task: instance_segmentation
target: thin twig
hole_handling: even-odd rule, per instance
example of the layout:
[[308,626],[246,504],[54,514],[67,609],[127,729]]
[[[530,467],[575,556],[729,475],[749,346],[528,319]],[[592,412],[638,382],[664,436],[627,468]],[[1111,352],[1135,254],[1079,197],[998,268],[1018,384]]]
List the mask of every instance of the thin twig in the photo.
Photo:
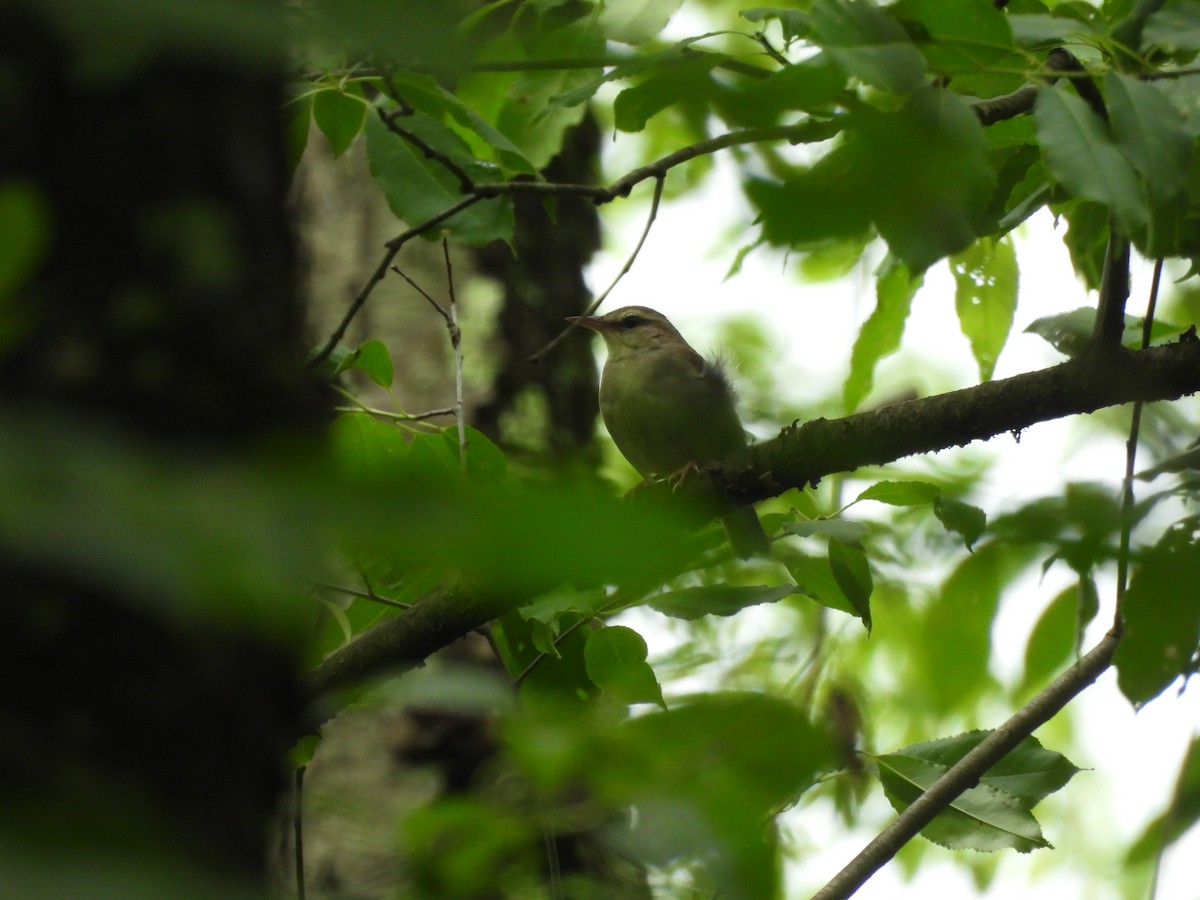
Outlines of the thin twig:
[[[589,306],[582,315],[589,316],[603,303],[619,282],[631,269],[647,238],[653,223],[656,219],[664,186],[665,176],[659,175],[656,179],[655,189],[649,213],[638,242],[622,268],[608,287]],[[531,356],[528,361],[532,364],[538,364],[544,356],[555,347],[574,329],[579,327],[575,321],[567,326],[543,348]]]
[[305,767],[301,766],[295,771],[294,778],[293,833],[294,847],[294,868],[297,896],[298,900],[305,900],[306,894],[304,867],[303,844],[302,809],[303,783]]
[[376,109],[380,119],[390,131],[414,146],[427,158],[436,162],[449,172],[458,180],[460,189],[463,194],[471,194],[475,187],[475,180],[449,156],[428,143],[413,131],[398,124],[397,119],[411,114],[411,107],[407,111],[403,108],[396,111],[388,111],[380,107]]
[[386,243],[383,257],[366,283],[352,302],[350,307],[337,327],[320,351],[308,360],[308,368],[314,368],[326,360],[344,336],[352,320],[364,304],[377,284],[385,277],[390,265],[405,243],[429,230],[485,198],[481,195],[473,194],[466,197],[422,223],[404,232]]
[[452,407],[429,410],[421,413],[399,413],[382,410],[368,406],[363,403],[358,406],[351,407],[340,406],[334,407],[334,411],[339,412],[366,414],[398,421],[410,421],[417,422],[443,416],[453,415],[456,410]]
[[[1116,606],[1114,629],[1118,630],[1122,627],[1125,595],[1127,589],[1129,556],[1135,499],[1134,484],[1137,449],[1143,403],[1137,400],[1133,405],[1129,435],[1126,446],[1126,460],[1123,489],[1120,540],[1117,561]],[[1144,350],[1150,346],[1153,324],[1161,278],[1163,263],[1161,258],[1156,261],[1143,326],[1141,346]]]
[[842,900],[849,897],[965,790],[975,785],[986,772],[1035,730],[1054,716],[1072,699],[1093,683],[1109,666],[1120,639],[1118,633],[1110,631],[1098,644],[1001,726],[996,729],[947,771],[896,818],[826,885],[811,900]]
[[442,245],[448,283],[449,311],[447,326],[454,354],[455,376],[455,411],[459,448],[460,466],[465,473],[467,462],[467,441],[466,437],[463,368],[463,355],[461,347],[461,332],[458,322],[457,305],[452,266],[447,238],[443,238]]
[[409,609],[412,605],[380,596],[372,590],[364,591],[352,588],[326,583],[317,583],[317,587],[354,597],[368,600],[399,609]]

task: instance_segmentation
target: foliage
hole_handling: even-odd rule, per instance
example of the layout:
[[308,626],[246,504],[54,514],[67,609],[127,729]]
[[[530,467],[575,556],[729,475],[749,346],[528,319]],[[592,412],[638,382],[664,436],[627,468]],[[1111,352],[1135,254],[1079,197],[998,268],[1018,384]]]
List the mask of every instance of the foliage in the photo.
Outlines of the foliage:
[[[456,797],[417,813],[400,828],[426,886],[447,896],[474,896],[484,884],[518,895],[538,878],[541,829],[600,831],[611,848],[675,884],[674,895],[761,898],[783,894],[792,838],[810,811],[835,807],[850,824],[864,816],[862,776],[868,768],[892,806],[902,811],[1081,652],[1116,572],[1132,572],[1120,611],[1126,631],[1115,658],[1121,692],[1141,706],[1197,671],[1196,521],[1179,510],[1195,498],[1194,461],[1167,487],[1126,508],[1114,487],[1067,480],[1050,496],[982,510],[981,473],[898,465],[788,492],[762,506],[776,544],[771,558],[737,562],[714,526],[696,530],[682,511],[616,500],[616,490],[554,478],[466,427],[432,428],[402,407],[381,413],[353,395],[330,429],[329,461],[228,471],[182,468],[98,435],[86,471],[50,452],[65,443],[20,419],[7,423],[0,461],[19,477],[0,508],[0,529],[19,550],[121,585],[136,580],[179,602],[172,614],[284,630],[316,668],[447,584],[503,610],[483,621],[522,703],[494,711],[504,738],[504,776],[520,786],[518,802]],[[823,0],[749,9],[667,0],[499,0],[482,4],[312,0],[287,5],[294,78],[285,105],[289,159],[300,160],[313,123],[338,156],[363,139],[373,178],[401,225],[382,262],[423,234],[470,246],[513,240],[515,194],[619,201],[644,180],[666,181],[665,202],[706,174],[716,151],[733,155],[755,230],[744,243],[818,260],[877,260],[874,308],[859,330],[835,407],[850,414],[870,399],[879,362],[900,347],[914,295],[943,260],[955,279],[955,316],[984,381],[991,379],[1014,322],[1019,273],[1012,232],[1042,208],[1062,219],[1078,277],[1098,289],[1122,241],[1149,259],[1177,259],[1194,276],[1200,254],[1199,4],[990,2]],[[1051,845],[1032,810],[1074,776],[1068,722],[1044,742],[1028,736],[920,831],[931,841],[953,849],[1030,851]],[[639,160],[607,185],[551,185],[539,174],[589,108]],[[0,184],[0,220],[22,236],[0,248],[0,350],[15,312],[6,301],[37,261],[47,225],[36,189],[15,181]],[[207,5],[152,3],[148,29],[124,63],[98,32],[89,76],[120,79],[161,54],[206,52],[187,26]],[[995,626],[1006,593],[1064,562],[1069,578],[1023,636],[1021,679],[996,676]],[[405,357],[376,339],[351,350],[332,341],[313,350],[331,378],[356,369],[387,390]],[[1175,817],[1155,822],[1131,854],[1150,859],[1198,818],[1194,747],[1176,790]],[[252,15],[227,26],[204,14],[201,36],[227,39],[227,65],[264,64],[254,35],[280,35],[275,17]],[[301,613],[282,594],[333,555],[362,583]],[[1033,327],[1064,354],[1092,353],[1092,310]],[[81,43],[100,5],[51,2],[46,10]],[[1155,437],[1164,456],[1183,451],[1196,427],[1181,410]],[[712,24],[679,40],[663,30],[681,8]],[[33,489],[53,471],[67,472],[50,517]],[[658,654],[647,635],[678,637],[673,654]],[[147,561],[150,543],[176,552]]]

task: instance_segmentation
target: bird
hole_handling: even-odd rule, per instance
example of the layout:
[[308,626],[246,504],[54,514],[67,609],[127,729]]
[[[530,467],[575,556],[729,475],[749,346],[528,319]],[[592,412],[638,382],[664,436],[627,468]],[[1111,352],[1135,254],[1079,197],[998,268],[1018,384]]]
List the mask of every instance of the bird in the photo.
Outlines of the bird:
[[[627,306],[600,316],[572,316],[567,320],[601,334],[608,350],[599,391],[599,404],[604,424],[621,453],[643,478],[681,477],[689,470],[746,447],[746,436],[736,410],[735,395],[720,359],[707,359],[694,350],[663,314],[643,306]],[[770,542],[753,507],[746,505],[721,517],[735,553],[742,558],[769,554]]]

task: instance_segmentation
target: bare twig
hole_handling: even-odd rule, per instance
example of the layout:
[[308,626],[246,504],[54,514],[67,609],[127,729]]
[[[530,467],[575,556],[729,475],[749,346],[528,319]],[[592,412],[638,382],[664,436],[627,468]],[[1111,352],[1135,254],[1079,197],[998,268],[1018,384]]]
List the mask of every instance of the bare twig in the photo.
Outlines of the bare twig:
[[[1135,500],[1134,488],[1137,448],[1143,402],[1138,401],[1133,404],[1129,437],[1126,446],[1126,462],[1123,487],[1120,542],[1117,563],[1115,630],[1122,628],[1125,593],[1127,589],[1130,545]],[[1149,347],[1161,278],[1163,263],[1161,258],[1156,261],[1143,327],[1141,346],[1144,350]]]
[[418,422],[437,417],[454,415],[455,409],[451,407],[430,410],[420,413],[397,413],[370,407],[364,404],[353,407],[334,407],[334,411],[366,414],[393,420]]
[[383,597],[371,590],[364,591],[348,587],[326,583],[317,583],[318,587],[357,598],[369,600],[380,604],[400,609],[408,609],[411,605],[388,598]]
[[473,194],[464,198],[445,210],[422,223],[402,233],[385,244],[385,253],[366,283],[356,296],[338,326],[318,353],[309,360],[308,367],[313,368],[325,361],[343,338],[352,320],[364,304],[377,284],[385,277],[390,265],[405,243],[429,230],[485,198],[479,195]]
[[[655,189],[649,213],[638,242],[622,268],[608,287],[589,306],[582,315],[590,315],[602,304],[619,282],[631,269],[647,238],[658,211],[664,186],[665,176],[661,175],[656,178]],[[534,364],[539,363],[544,356],[555,347],[574,329],[579,326],[573,322],[567,326],[543,348],[531,356],[528,361]]]
[[448,241],[443,237],[442,246],[448,283],[449,311],[447,326],[454,354],[455,372],[455,403],[460,465],[465,472],[467,459],[467,444],[465,426],[465,413],[463,371],[463,356],[461,346],[461,332],[458,322],[456,296]]

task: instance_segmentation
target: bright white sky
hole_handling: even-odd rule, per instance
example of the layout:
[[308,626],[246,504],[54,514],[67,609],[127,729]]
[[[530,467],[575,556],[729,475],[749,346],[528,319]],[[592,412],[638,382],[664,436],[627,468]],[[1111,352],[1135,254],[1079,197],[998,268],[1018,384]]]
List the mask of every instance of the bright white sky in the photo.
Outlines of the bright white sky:
[[[847,372],[850,349],[859,325],[874,305],[871,278],[816,285],[801,283],[780,256],[765,249],[750,254],[739,276],[723,281],[737,248],[755,236],[731,166],[725,162],[703,190],[664,202],[638,262],[607,301],[605,311],[632,304],[648,305],[666,314],[697,349],[710,350],[718,322],[732,314],[748,312],[761,319],[781,350],[781,386],[799,401],[838,390]],[[1111,671],[1079,700],[1089,754],[1073,761],[1087,769],[1038,810],[1045,834],[1058,849],[1023,855],[1005,853],[988,898],[1012,897],[1018,889],[1024,900],[1066,900],[1085,897],[1083,885],[1051,857],[1072,859],[1073,834],[1090,833],[1086,844],[1120,848],[1163,808],[1191,735],[1200,727],[1200,691],[1161,697],[1136,716],[1119,693]],[[994,438],[987,447],[1001,458],[978,499],[990,513],[1053,490],[1066,479],[1097,479],[1118,486],[1125,462],[1120,440],[1079,450],[1071,442],[1069,422],[1054,422],[1029,428],[1018,445],[1010,438]],[[1021,332],[1034,319],[1095,302],[1074,277],[1061,236],[1043,213],[1023,227],[1018,246],[1022,277],[1016,322],[995,374],[999,378],[1061,362],[1063,358],[1041,339]],[[923,363],[938,370],[923,393],[977,384],[979,374],[953,314],[953,283],[944,263],[931,270],[916,300],[901,354],[881,367],[875,382],[886,386]],[[912,881],[904,881],[896,863],[886,868],[855,896],[864,899],[973,896],[974,888],[964,869],[951,863],[952,853],[931,852]],[[822,884],[876,834],[870,828],[848,833],[838,821],[816,822],[808,810],[801,831],[820,849],[788,873],[797,896]],[[998,661],[1001,672],[1018,670],[1028,628],[1062,585],[1045,582],[1022,584],[1006,604],[998,623],[995,646],[1011,648],[1015,658]],[[609,227],[606,247],[593,264],[589,281],[595,294],[607,287],[639,239],[647,206],[631,202],[604,207]],[[1166,856],[1157,900],[1196,900],[1200,893],[1195,860],[1200,854],[1200,829],[1195,829]],[[1148,289],[1149,265],[1136,266],[1130,312],[1141,313]],[[623,172],[620,139],[607,145],[609,173]],[[1119,859],[1113,858],[1110,893],[1085,893],[1096,900],[1118,897]],[[891,810],[876,789],[873,818],[887,822]],[[1103,633],[1112,609],[1099,615],[1093,641]],[[1060,465],[1066,447],[1073,447],[1067,474]],[[1076,865],[1095,864],[1095,857],[1076,858]],[[651,652],[663,652],[650,632]],[[640,188],[648,202],[653,185]]]

